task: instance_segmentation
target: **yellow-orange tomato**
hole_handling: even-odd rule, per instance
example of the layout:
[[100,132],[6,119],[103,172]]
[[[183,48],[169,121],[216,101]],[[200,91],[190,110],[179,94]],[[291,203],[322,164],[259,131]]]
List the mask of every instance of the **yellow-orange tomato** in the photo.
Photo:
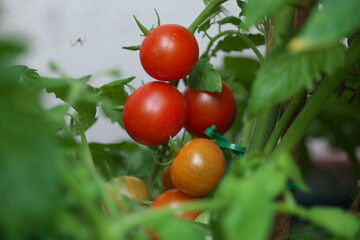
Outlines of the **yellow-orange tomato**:
[[107,184],[109,186],[111,194],[115,200],[119,203],[119,201],[121,202],[122,197],[125,196],[136,201],[150,201],[151,199],[148,187],[146,183],[140,179],[136,177],[132,176],[121,176],[110,180]]
[[[169,208],[179,206],[179,204],[190,201],[194,201],[198,199],[197,197],[191,196],[182,192],[177,189],[171,189],[163,193],[155,200],[153,202],[150,208],[157,208],[164,207]],[[193,220],[195,220],[197,216],[202,212],[200,211],[193,211],[189,212],[179,212],[178,215],[179,217],[188,219]]]
[[203,196],[215,189],[218,185],[224,174],[226,165],[224,156],[222,151],[215,143],[210,140],[202,138],[198,138],[190,141],[181,149],[172,163],[171,172],[171,177],[173,182],[177,189],[181,190],[183,192],[193,196]]
[[175,189],[176,188],[172,181],[171,176],[171,165],[168,166],[167,166],[163,169],[162,178],[162,182],[164,186],[165,189],[167,190],[171,189]]

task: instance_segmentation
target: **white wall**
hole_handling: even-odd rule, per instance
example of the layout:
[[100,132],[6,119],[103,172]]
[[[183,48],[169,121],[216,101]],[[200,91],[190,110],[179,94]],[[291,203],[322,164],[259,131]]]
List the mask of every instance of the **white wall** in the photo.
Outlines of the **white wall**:
[[[138,52],[124,51],[121,46],[138,45],[143,41],[140,32],[133,19],[134,14],[147,28],[156,23],[156,16],[154,10],[156,8],[161,17],[162,24],[175,23],[188,27],[204,7],[203,0],[136,0],[132,1],[112,0],[2,0],[2,11],[0,19],[0,32],[9,34],[13,33],[24,37],[29,40],[30,50],[19,62],[37,70],[41,75],[50,76],[56,76],[48,68],[49,61],[55,61],[60,66],[72,77],[79,77],[112,68],[119,69],[124,77],[136,76],[135,86],[139,86],[142,80],[146,82],[153,80],[143,71],[138,58]],[[112,142],[128,138],[127,134],[116,124],[111,124],[109,120],[103,119],[99,113],[99,121],[86,133],[90,141]],[[229,10],[238,13],[236,1],[229,1],[224,6]],[[99,86],[107,82],[109,78],[100,78],[90,83],[94,86]],[[201,50],[205,49],[207,40],[196,34]],[[84,40],[83,44],[73,44],[79,38]]]

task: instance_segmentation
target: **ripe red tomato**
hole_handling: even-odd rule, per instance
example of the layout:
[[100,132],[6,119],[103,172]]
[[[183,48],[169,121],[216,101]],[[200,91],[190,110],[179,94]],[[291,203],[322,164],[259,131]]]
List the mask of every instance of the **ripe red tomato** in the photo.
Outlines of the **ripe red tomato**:
[[225,133],[231,126],[235,120],[236,112],[236,104],[235,99],[229,87],[224,83],[222,83],[222,91],[219,93],[215,92],[197,91],[190,88],[187,88],[184,93],[185,98],[187,103],[187,115],[185,125],[186,130],[194,136],[199,137],[208,138],[204,133],[205,130],[215,124],[217,131],[221,134]]
[[140,143],[146,145],[159,145],[167,142],[170,137],[174,137],[181,129],[184,125],[186,114],[186,102],[183,96],[176,88],[169,84],[164,82],[151,82],[146,84],[145,84],[132,93],[124,104],[123,115],[124,127],[131,138]]
[[[156,208],[165,207],[169,208],[178,206],[182,203],[190,201],[194,201],[198,199],[197,197],[191,196],[182,192],[177,189],[171,189],[161,194],[158,198],[154,200],[150,208]],[[190,212],[179,212],[178,215],[179,217],[188,219],[192,220],[195,220],[197,216],[202,212],[200,211],[194,211]]]
[[204,196],[217,187],[224,174],[226,165],[224,156],[222,151],[215,143],[208,139],[200,138],[189,141],[179,152],[172,163],[171,172],[171,177],[173,182],[177,189],[181,190],[183,192],[193,196]]
[[159,80],[168,81],[178,80],[188,75],[194,68],[197,62],[199,54],[199,49],[197,41],[193,34],[189,30],[182,26],[174,24],[167,24],[154,28],[144,39],[140,48],[140,61],[145,71],[152,77]]

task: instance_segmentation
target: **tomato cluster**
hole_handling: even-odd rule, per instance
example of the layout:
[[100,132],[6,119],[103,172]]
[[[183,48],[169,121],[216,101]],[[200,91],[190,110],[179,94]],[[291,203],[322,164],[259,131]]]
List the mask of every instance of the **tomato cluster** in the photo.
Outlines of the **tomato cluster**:
[[[183,127],[196,138],[185,144],[176,156],[171,166],[166,167],[163,172],[162,179],[166,191],[152,202],[151,208],[178,206],[182,202],[194,201],[208,194],[218,186],[224,174],[226,165],[222,150],[212,141],[208,139],[203,132],[214,124],[220,133],[226,132],[231,126],[235,118],[236,108],[234,96],[226,84],[222,82],[222,91],[217,93],[202,91],[197,91],[188,87],[183,94],[171,84],[164,82],[178,80],[187,76],[193,69],[197,63],[199,52],[198,45],[192,33],[182,26],[170,24],[157,27],[146,36],[140,48],[140,61],[145,71],[152,77],[162,81],[157,81],[144,84],[131,94],[125,103],[123,111],[123,121],[125,129],[131,138],[144,145],[160,145],[168,142],[170,138],[175,136]],[[195,220],[200,212],[185,212],[177,214],[181,217]]]

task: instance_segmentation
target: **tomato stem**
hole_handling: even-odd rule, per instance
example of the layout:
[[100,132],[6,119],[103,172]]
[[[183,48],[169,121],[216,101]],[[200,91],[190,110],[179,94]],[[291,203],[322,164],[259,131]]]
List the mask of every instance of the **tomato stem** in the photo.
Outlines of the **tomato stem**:
[[203,11],[202,11],[199,15],[187,29],[193,33],[195,33],[196,30],[198,26],[204,22],[213,12],[213,11],[223,3],[227,1],[228,0],[213,0],[208,4],[207,4]]
[[[278,105],[264,112],[258,116],[253,120],[254,124],[249,141],[248,152],[257,151],[263,151],[266,145],[268,140],[274,129],[278,120],[280,113],[280,106]],[[287,34],[293,27],[292,23],[293,21],[294,11],[291,7],[282,9],[276,16],[269,19],[269,25],[267,28],[270,30],[267,34],[267,46],[266,51],[269,52],[276,48],[281,42],[283,38],[283,35]],[[252,121],[250,118],[248,121]]]
[[220,38],[227,35],[235,35],[244,41],[252,50],[257,57],[260,63],[261,63],[264,61],[264,57],[253,42],[244,34],[240,33],[239,31],[233,30],[228,30],[226,31],[220,32],[219,34],[210,39],[210,41],[204,55],[208,56],[211,48],[215,41],[216,41]]
[[284,131],[285,129],[292,117],[304,96],[304,94],[308,94],[307,93],[306,91],[301,91],[294,99],[281,117],[276,126],[274,130],[270,136],[268,141],[265,147],[265,153],[269,154],[272,150],[273,151],[281,135]]
[[81,159],[82,159],[84,164],[87,168],[88,169],[93,172],[96,172],[93,160],[89,146],[85,133],[83,126],[77,114],[66,114],[69,115],[74,120],[78,127],[80,131],[80,136],[82,144],[82,148],[81,155],[82,155]]

